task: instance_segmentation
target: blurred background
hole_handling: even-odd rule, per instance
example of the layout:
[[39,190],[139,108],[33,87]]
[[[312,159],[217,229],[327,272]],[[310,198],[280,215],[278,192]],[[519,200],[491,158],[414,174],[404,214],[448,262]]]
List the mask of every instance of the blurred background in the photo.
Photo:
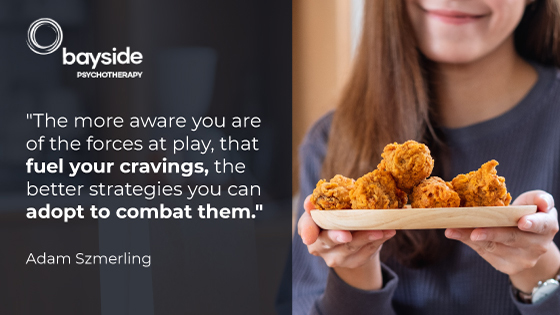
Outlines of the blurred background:
[[[0,314],[275,314],[274,303],[290,251],[292,189],[290,173],[291,141],[291,3],[283,1],[238,0],[234,1],[204,0],[0,0],[0,183],[0,244],[3,254],[0,264]],[[121,174],[89,175],[71,179],[65,175],[25,174],[25,162],[29,156],[41,161],[52,161],[61,157],[69,161],[159,161],[164,156],[147,152],[27,152],[25,142],[41,135],[84,139],[91,133],[97,138],[184,138],[189,130],[142,130],[126,128],[115,130],[58,130],[34,128],[24,115],[33,112],[47,112],[51,115],[129,116],[260,116],[262,123],[259,129],[208,129],[190,136],[217,141],[220,137],[259,138],[259,152],[224,152],[206,156],[190,153],[167,157],[171,160],[188,161],[203,160],[208,167],[215,160],[243,161],[247,166],[246,173],[227,176],[193,176],[187,180],[176,176],[125,176]],[[246,206],[253,210],[255,203],[264,204],[264,209],[255,220],[170,221],[82,220],[66,224],[51,220],[30,221],[25,218],[26,207],[48,203],[59,206],[103,204],[109,207],[157,205],[164,201],[167,206],[210,203],[214,206]],[[200,198],[187,202],[185,197],[151,201],[143,198],[30,198],[25,196],[27,180],[36,185],[61,182],[71,184],[157,184],[258,184],[262,195],[242,198]],[[102,66],[97,71],[143,71],[142,80],[112,80],[76,79],[76,71],[91,71],[90,66],[61,66],[62,47],[73,52],[106,52],[115,47],[121,52],[128,46],[143,54],[143,63],[137,66]],[[29,253],[71,254],[78,252],[120,255],[125,251],[152,255],[152,267],[130,266],[36,266],[24,265]],[[64,37],[61,49],[50,55],[39,56],[26,46],[27,30],[32,22],[41,17],[53,18],[62,28]],[[37,40],[44,45],[53,42],[54,34],[47,26],[37,31]]]
[[297,197],[298,189],[298,149],[307,131],[316,120],[334,108],[339,100],[339,94],[349,74],[352,63],[352,59],[358,43],[361,31],[364,0],[293,0],[292,63],[293,106],[292,115],[293,124],[292,145],[292,188],[294,196],[294,205],[299,206]]

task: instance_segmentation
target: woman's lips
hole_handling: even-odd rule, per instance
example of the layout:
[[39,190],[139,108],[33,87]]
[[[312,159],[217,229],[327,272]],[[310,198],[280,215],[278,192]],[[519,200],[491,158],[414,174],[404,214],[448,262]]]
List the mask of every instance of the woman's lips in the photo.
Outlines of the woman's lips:
[[447,10],[425,10],[426,13],[431,17],[441,21],[445,23],[458,25],[477,21],[486,15],[481,15],[471,14],[459,11]]

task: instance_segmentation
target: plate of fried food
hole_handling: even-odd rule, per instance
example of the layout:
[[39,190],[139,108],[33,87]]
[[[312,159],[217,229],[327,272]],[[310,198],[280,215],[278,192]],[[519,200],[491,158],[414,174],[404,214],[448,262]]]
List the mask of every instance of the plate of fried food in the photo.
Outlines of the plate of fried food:
[[375,170],[355,180],[341,175],[336,175],[330,181],[319,180],[311,197],[311,201],[317,210],[309,211],[315,223],[323,229],[340,230],[432,229],[445,228],[467,228],[516,226],[519,219],[523,216],[537,211],[536,205],[520,206],[510,206],[511,196],[506,189],[505,178],[497,175],[497,160],[491,160],[483,164],[478,170],[465,174],[459,174],[449,183],[436,176],[430,176],[435,164],[427,145],[410,140],[402,144],[393,143],[386,146],[382,154],[382,160]]

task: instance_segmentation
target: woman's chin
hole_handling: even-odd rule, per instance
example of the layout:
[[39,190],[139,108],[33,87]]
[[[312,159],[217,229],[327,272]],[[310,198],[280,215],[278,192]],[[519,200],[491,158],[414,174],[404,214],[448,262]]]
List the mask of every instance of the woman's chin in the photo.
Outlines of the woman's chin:
[[460,51],[455,50],[451,51],[440,51],[442,50],[433,51],[427,50],[429,51],[422,51],[426,58],[432,61],[437,63],[448,64],[468,64],[473,62],[481,58],[481,54],[474,52],[466,50]]

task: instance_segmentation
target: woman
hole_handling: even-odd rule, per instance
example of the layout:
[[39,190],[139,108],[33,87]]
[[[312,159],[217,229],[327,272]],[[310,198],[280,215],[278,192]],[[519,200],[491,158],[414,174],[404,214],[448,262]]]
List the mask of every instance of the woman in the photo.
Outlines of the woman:
[[519,219],[518,227],[411,231],[320,231],[307,212],[313,208],[307,197],[293,244],[293,314],[557,314],[560,307],[560,290],[549,286],[548,297],[527,295],[541,282],[557,277],[560,267],[558,221],[553,196],[560,196],[560,77],[556,68],[560,66],[560,10],[555,0],[478,0],[468,1],[424,0],[366,0],[362,40],[351,79],[336,111],[322,118],[309,132],[300,150],[301,170],[301,196],[309,196],[318,180],[340,174],[356,178],[376,168],[384,145],[414,139],[428,143],[437,164],[433,174],[449,180],[458,174],[474,170],[491,158],[501,162],[497,172],[504,177],[516,204],[535,204],[539,212]]

